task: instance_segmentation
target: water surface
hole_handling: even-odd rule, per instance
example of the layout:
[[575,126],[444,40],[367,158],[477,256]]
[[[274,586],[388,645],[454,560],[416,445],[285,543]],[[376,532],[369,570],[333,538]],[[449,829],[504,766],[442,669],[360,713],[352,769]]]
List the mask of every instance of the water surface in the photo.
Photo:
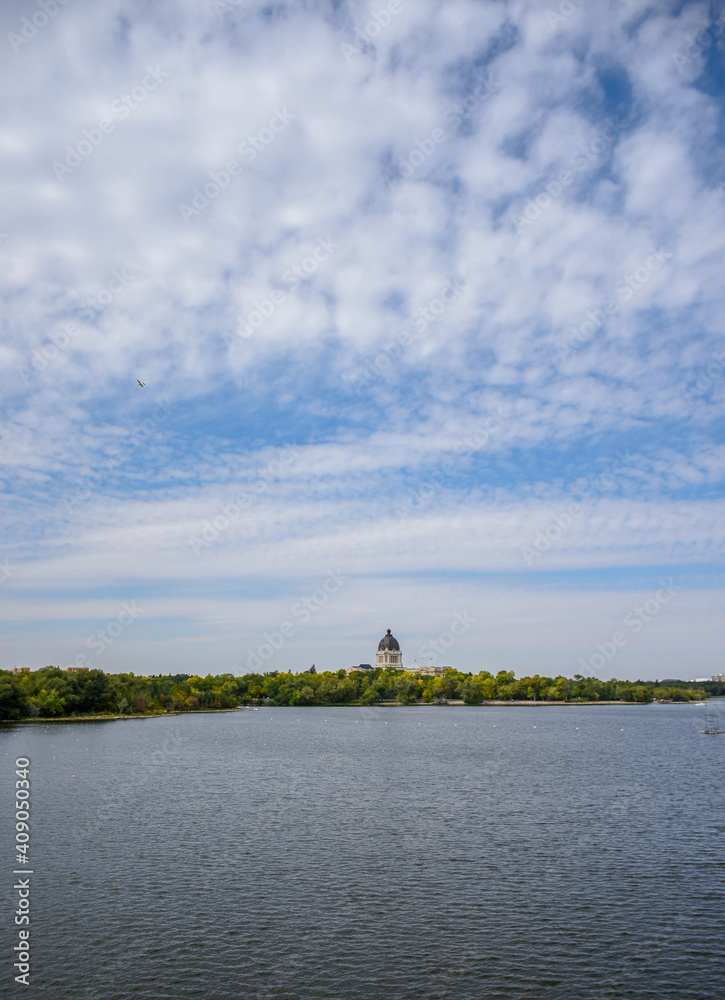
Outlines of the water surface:
[[[247,998],[251,1000],[434,1000],[526,1000],[664,998],[707,1000],[725,993],[722,819],[724,737],[701,737],[705,708],[655,705],[579,707],[290,708],[127,721],[3,727],[2,814],[10,816],[13,761],[21,754],[32,759],[33,995],[46,999]],[[12,944],[10,875],[6,876],[4,923]],[[3,858],[12,859],[10,821],[3,824]],[[6,989],[18,990],[7,958]]]

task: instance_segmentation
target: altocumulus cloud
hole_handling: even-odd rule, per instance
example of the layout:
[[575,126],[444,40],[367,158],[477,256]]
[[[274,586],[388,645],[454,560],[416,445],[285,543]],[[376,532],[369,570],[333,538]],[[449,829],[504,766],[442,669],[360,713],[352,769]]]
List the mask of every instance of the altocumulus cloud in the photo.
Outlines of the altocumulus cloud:
[[[8,617],[2,665],[71,661],[88,637],[117,614],[119,588],[146,613],[104,653],[104,669],[195,669],[229,670],[283,621],[297,596],[316,592],[332,570],[348,581],[275,654],[271,667],[339,666],[369,658],[369,637],[400,619],[412,650],[464,612],[476,620],[451,653],[462,668],[563,669],[576,664],[666,572],[684,588],[667,612],[617,659],[633,675],[680,673],[683,648],[693,670],[709,672],[722,573],[724,453],[719,445],[725,380],[709,375],[706,390],[693,393],[720,354],[725,207],[720,140],[722,33],[699,3],[442,3],[290,3],[111,0],[15,1],[2,4],[4,123],[0,136],[6,197],[0,212],[4,398],[2,559],[14,569],[3,582]],[[192,553],[188,541],[237,497],[251,496],[260,473],[283,452],[296,458],[207,545]],[[521,554],[607,473],[621,451],[633,456],[624,472],[580,509],[544,553],[527,563]],[[422,330],[419,318],[446,288],[461,290]],[[83,504],[63,503],[97,469],[107,470]],[[131,454],[125,442],[141,425],[150,429]],[[133,275],[116,294],[106,293],[113,275]],[[495,433],[479,433],[492,413],[499,415]],[[322,238],[335,248],[319,261]]]

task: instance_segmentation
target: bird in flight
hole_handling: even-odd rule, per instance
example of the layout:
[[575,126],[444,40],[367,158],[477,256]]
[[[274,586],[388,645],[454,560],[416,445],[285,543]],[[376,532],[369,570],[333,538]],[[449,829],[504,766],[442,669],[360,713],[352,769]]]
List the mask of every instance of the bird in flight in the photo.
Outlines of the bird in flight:
[[143,387],[147,384],[137,379],[137,382],[140,387]]

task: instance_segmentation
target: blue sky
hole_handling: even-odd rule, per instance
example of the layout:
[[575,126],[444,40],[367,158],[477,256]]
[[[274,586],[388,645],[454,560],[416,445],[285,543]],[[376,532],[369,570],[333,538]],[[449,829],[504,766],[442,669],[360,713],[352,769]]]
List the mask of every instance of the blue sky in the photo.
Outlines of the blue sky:
[[[0,10],[4,114],[0,135],[5,196],[0,213],[3,399],[0,666],[77,663],[138,673],[246,671],[260,659],[267,669],[335,668],[369,660],[387,626],[399,637],[407,665],[430,658],[462,668],[649,678],[706,676],[723,669],[723,479],[725,172],[722,166],[725,21],[719,4],[591,0],[567,3],[402,0],[388,4],[179,0],[39,3],[22,0]],[[650,607],[610,661],[601,650],[634,609]]]

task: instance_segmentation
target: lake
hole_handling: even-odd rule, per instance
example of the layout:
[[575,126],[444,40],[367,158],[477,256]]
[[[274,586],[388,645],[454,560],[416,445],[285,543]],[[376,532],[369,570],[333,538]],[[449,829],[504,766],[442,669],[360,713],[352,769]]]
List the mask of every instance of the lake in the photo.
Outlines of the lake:
[[[32,996],[52,999],[227,998],[290,1000],[462,1000],[619,1000],[623,998],[709,998],[725,995],[723,876],[723,764],[725,737],[701,736],[706,708],[686,705],[535,707],[282,708],[125,721],[0,727],[4,755],[2,847],[6,865],[4,927],[11,946],[18,941],[12,923],[12,786],[16,756],[31,758]],[[22,995],[5,948],[4,995]]]

